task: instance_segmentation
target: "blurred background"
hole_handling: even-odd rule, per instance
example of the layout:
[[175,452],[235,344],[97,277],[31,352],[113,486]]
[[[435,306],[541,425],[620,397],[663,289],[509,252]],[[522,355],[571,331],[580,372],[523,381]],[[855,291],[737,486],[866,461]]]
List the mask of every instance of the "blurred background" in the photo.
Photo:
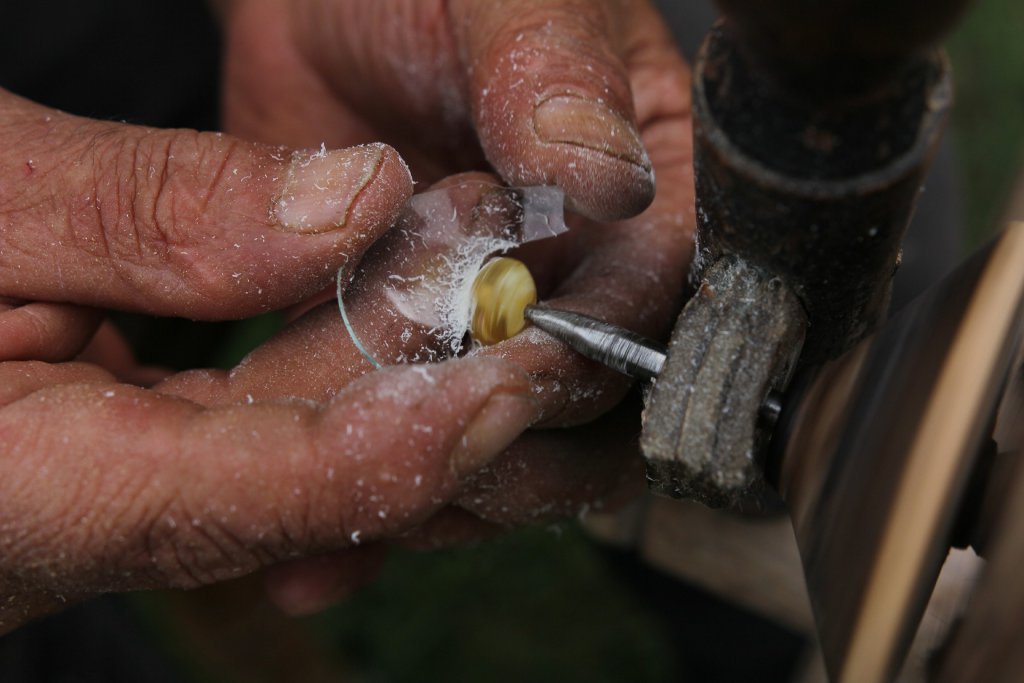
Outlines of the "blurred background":
[[[260,586],[252,579],[192,593],[156,593],[94,601],[0,639],[0,680],[121,681],[479,681],[787,681],[801,669],[805,637],[641,564],[629,550],[611,550],[591,541],[575,519],[556,526],[521,530],[480,546],[422,554],[395,550],[378,581],[342,605],[311,619],[288,620],[259,598]],[[216,129],[218,39],[215,27],[200,1],[8,2],[0,31],[0,85],[26,97],[79,114],[164,126]],[[1011,215],[1024,219],[1024,8],[1019,0],[979,0],[948,43],[956,77],[957,96],[937,190],[947,201],[931,205],[954,228],[955,247],[961,254],[985,241]],[[117,321],[135,343],[142,361],[175,367],[230,367],[279,326],[279,318],[270,315],[238,323],[199,324],[119,316]],[[713,15],[707,5],[663,2],[669,13],[681,15],[677,36],[689,55]],[[936,215],[923,205],[922,216]]]

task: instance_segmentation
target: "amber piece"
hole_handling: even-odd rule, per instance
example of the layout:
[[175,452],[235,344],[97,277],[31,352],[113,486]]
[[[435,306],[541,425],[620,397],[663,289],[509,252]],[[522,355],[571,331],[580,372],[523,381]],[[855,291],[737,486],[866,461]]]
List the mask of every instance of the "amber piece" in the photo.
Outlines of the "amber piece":
[[484,345],[491,345],[512,337],[525,327],[524,308],[537,301],[536,286],[528,268],[521,261],[506,257],[499,257],[491,260],[479,271],[472,286],[473,311],[470,324],[470,330],[473,337]]

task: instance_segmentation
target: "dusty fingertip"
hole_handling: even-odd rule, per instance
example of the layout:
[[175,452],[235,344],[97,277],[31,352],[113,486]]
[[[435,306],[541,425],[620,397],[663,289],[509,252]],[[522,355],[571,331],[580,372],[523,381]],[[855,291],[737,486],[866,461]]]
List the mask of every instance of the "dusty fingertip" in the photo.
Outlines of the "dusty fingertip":
[[653,169],[646,169],[621,160],[604,159],[591,163],[584,161],[575,162],[577,167],[582,164],[588,169],[586,173],[570,172],[559,183],[566,194],[566,208],[596,221],[605,222],[623,220],[640,214],[653,202],[655,195],[655,177]]
[[414,184],[410,169],[401,155],[391,146],[381,143],[376,143],[368,146],[379,149],[380,160],[376,173],[368,185],[356,198],[350,210],[349,225],[355,232],[359,232],[358,238],[369,244],[392,227],[414,192]]
[[548,143],[573,145],[601,153],[613,159],[621,160],[647,171],[651,170],[651,162],[641,141],[636,127],[603,103],[578,96],[560,95],[544,100],[534,111],[534,128],[541,141]]
[[[460,479],[473,474],[497,456],[540,417],[542,407],[532,392],[530,377],[524,369],[506,360],[483,356],[471,356],[434,365],[412,366],[410,371],[423,377],[430,386],[431,393],[440,401],[447,393],[449,405],[461,401],[466,415],[459,423],[460,430],[449,455],[450,470]],[[410,388],[408,395],[412,396],[418,392]]]
[[[603,222],[621,220],[638,215],[653,202],[655,195],[655,174],[651,165],[642,166],[614,155],[610,155],[592,148],[573,144],[548,144],[539,142],[511,149],[520,150],[514,155],[510,152],[503,158],[496,156],[491,159],[507,182],[519,186],[542,185],[557,185],[565,193],[567,209],[591,219]],[[525,156],[533,160],[526,165],[520,161]]]
[[338,150],[328,150],[323,146],[317,151],[297,151],[291,159],[281,190],[274,202],[273,213],[277,224],[284,230],[306,234],[314,234],[352,227],[357,228],[365,222],[390,222],[387,217],[397,214],[399,207],[412,195],[412,180],[408,167],[394,149],[381,142]]
[[476,472],[500,454],[517,438],[536,421],[540,414],[540,404],[528,391],[524,393],[499,392],[490,396],[484,405],[472,419],[451,453],[450,463],[455,474],[461,478]]
[[329,151],[323,146],[317,152],[299,151],[293,154],[282,189],[274,205],[274,215],[281,228],[300,233],[316,233],[329,231],[345,225],[352,205],[359,194],[370,182],[381,165],[382,157],[381,151],[376,145]]

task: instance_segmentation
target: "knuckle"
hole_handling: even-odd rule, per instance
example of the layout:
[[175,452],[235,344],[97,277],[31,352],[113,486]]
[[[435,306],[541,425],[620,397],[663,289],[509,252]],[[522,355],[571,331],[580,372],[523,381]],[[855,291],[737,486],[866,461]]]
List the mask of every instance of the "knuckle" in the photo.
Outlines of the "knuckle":
[[188,247],[197,241],[197,226],[202,228],[205,211],[222,186],[224,170],[236,153],[238,142],[232,141],[222,142],[217,136],[186,130],[143,130],[98,141],[95,155],[96,205],[102,230],[113,255],[165,256],[170,247]]
[[[181,587],[197,586],[237,577],[284,560],[305,555],[312,550],[338,547],[337,536],[328,528],[337,523],[329,519],[332,507],[308,469],[271,468],[238,473],[238,482],[245,476],[251,484],[235,489],[228,486],[223,497],[198,494],[194,488],[181,485],[170,494],[168,503],[145,517],[144,544],[148,563],[159,576],[159,584]],[[300,451],[293,460],[299,462],[310,462],[300,450],[312,447],[306,440],[297,436],[289,446]],[[183,475],[180,481],[187,482],[190,478]]]
[[233,210],[222,208],[229,198],[231,171],[247,161],[248,148],[237,140],[215,134],[184,130],[133,130],[129,133],[95,141],[95,189],[96,233],[88,242],[93,252],[110,259],[129,277],[140,267],[148,270],[157,269],[178,281],[167,285],[183,291],[201,294],[203,299],[215,299],[238,286],[210,246],[217,243],[212,238],[227,231],[239,218]]
[[225,520],[190,514],[178,503],[167,506],[146,521],[140,531],[144,549],[144,558],[148,571],[156,576],[155,585],[179,588],[193,588],[244,575],[266,565],[268,561],[253,550],[252,546],[237,536]]
[[98,135],[94,142],[95,216],[95,236],[81,245],[102,256],[124,262],[136,264],[161,259],[166,255],[167,241],[161,221],[157,220],[156,207],[166,182],[166,155],[157,154],[158,139],[162,134],[144,132],[137,134],[116,134]]
[[632,92],[636,93],[638,118],[642,121],[653,121],[667,119],[679,122],[688,119],[691,114],[690,88],[686,71],[682,67],[679,61],[667,68],[661,63],[639,63],[631,67]]

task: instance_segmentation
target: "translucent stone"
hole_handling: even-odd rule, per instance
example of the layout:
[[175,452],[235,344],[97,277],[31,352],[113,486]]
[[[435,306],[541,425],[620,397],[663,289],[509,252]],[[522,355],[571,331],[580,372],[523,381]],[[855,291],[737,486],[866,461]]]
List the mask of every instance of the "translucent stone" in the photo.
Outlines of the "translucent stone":
[[473,310],[470,325],[471,337],[485,345],[491,345],[512,337],[522,330],[526,324],[524,313],[525,307],[537,301],[536,285],[528,268],[519,260],[507,257],[500,257],[491,260],[479,271],[472,286]]

